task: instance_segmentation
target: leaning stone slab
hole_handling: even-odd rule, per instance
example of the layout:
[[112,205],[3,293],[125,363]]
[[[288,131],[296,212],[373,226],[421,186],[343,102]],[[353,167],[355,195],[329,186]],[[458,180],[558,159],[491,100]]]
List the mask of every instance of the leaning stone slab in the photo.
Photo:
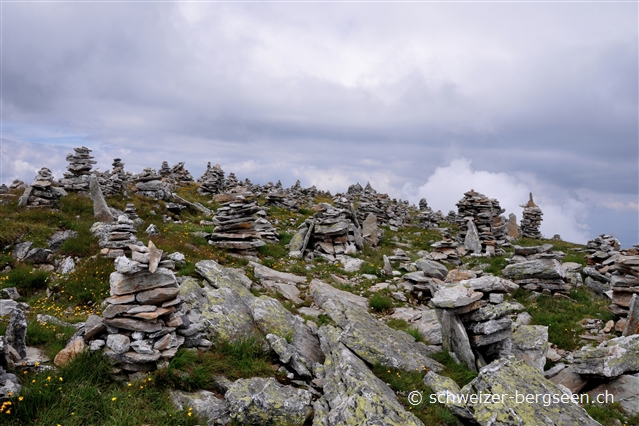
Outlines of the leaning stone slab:
[[[527,426],[568,425],[595,426],[600,424],[590,417],[582,407],[572,402],[569,395],[556,385],[548,380],[535,368],[528,365],[523,361],[512,358],[502,358],[482,368],[477,378],[462,388],[460,394],[465,395],[500,395],[499,399],[492,400],[488,403],[478,398],[469,398],[465,406],[472,417],[473,421],[480,425],[490,426],[499,425],[523,425]],[[528,395],[553,395],[560,401],[564,398],[565,403],[561,402],[545,404],[541,399],[539,403],[529,403],[521,401],[521,397]]]
[[344,303],[361,308],[361,309],[368,310],[368,299],[336,288],[317,279],[313,279],[310,284],[309,288],[309,292],[312,296],[316,305],[322,307],[325,302],[332,299],[337,299]]
[[610,378],[619,376],[629,371],[639,371],[639,335],[633,335],[614,338],[604,342],[596,347],[587,346],[582,348],[574,353],[574,371],[579,374],[590,376],[597,376]]
[[451,314],[444,309],[437,309],[436,312],[441,325],[442,335],[442,348],[446,351],[455,353],[459,359],[464,363],[469,370],[473,371],[477,371],[475,355],[474,356],[467,333],[458,315]]
[[512,353],[517,359],[521,359],[529,365],[538,369],[542,374],[546,363],[546,355],[548,351],[548,327],[536,325],[521,325],[513,331],[511,338],[512,344]]
[[448,271],[446,267],[440,263],[423,258],[416,261],[415,264],[417,268],[424,272],[424,274],[428,277],[436,278],[444,281],[448,273]]
[[299,276],[289,273],[284,272],[280,272],[259,264],[251,261],[250,265],[254,267],[254,273],[255,277],[262,281],[272,281],[286,283],[294,283],[296,284],[306,282],[306,277]]
[[438,350],[430,347],[421,342],[415,342],[415,338],[404,332],[392,329],[363,310],[343,303],[335,299],[330,299],[321,306],[343,331],[340,337],[340,341],[364,360],[371,364],[378,362],[383,365],[410,371],[421,371],[425,369],[430,369],[438,372],[442,370],[443,366],[428,356]]
[[188,392],[176,390],[169,390],[169,394],[172,402],[179,410],[184,410],[188,407],[192,408],[196,415],[206,420],[207,426],[224,425],[230,423],[231,419],[228,410],[228,405],[224,399],[219,398],[213,393],[205,390],[201,390],[194,392]]
[[326,355],[326,361],[324,365],[325,374],[324,395],[314,403],[315,416],[313,420],[313,426],[369,425],[384,426],[398,425],[407,426],[423,426],[422,422],[413,415],[405,410],[390,387],[374,375],[366,364],[345,346],[340,340],[340,330],[330,326],[322,326],[319,331],[322,350]]
[[313,412],[312,407],[312,395],[309,391],[281,385],[273,378],[258,378],[240,379],[232,383],[225,394],[229,412],[232,419],[242,424],[266,425],[271,424],[302,424],[309,419]]

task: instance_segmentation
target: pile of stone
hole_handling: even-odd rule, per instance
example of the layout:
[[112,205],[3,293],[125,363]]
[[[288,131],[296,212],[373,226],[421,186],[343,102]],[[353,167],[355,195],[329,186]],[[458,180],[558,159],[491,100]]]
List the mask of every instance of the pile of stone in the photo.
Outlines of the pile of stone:
[[524,288],[533,291],[541,291],[545,293],[568,293],[573,287],[570,282],[572,274],[566,271],[578,272],[578,264],[576,270],[573,266],[564,267],[559,261],[565,254],[561,252],[551,252],[552,245],[546,244],[541,246],[527,247],[523,247],[515,246],[514,256],[511,260],[513,263],[505,267],[502,271],[503,276],[513,281]]
[[67,169],[68,171],[64,173],[64,177],[60,182],[61,186],[68,191],[87,191],[89,187],[89,182],[92,166],[97,163],[90,154],[91,150],[85,146],[78,148],[74,148],[75,154],[68,154],[65,160],[69,162]]
[[456,223],[457,219],[457,215],[455,211],[451,209],[445,217],[444,220],[449,223],[452,224]]
[[240,183],[237,178],[233,172],[230,172],[224,183],[224,191],[229,192],[239,186],[241,186]]
[[526,204],[520,206],[524,208],[523,217],[520,226],[521,236],[525,238],[539,239],[543,238],[542,234],[538,231],[541,224],[543,214],[541,210],[534,202],[532,193],[530,193],[529,200]]
[[422,198],[419,202],[419,212],[415,217],[418,222],[418,226],[425,229],[438,227],[440,222],[444,219],[441,212],[435,212],[429,207],[426,199]]
[[288,192],[280,191],[275,191],[271,192],[268,192],[265,197],[265,206],[274,206],[291,210],[299,210],[299,203],[298,199],[293,196]]
[[359,182],[353,185],[350,185],[347,191],[348,194],[353,196],[360,195],[364,192],[364,190],[360,184],[359,185]]
[[490,255],[496,253],[495,246],[503,245],[507,243],[506,232],[506,221],[501,215],[505,210],[500,207],[499,202],[495,199],[490,199],[472,189],[465,193],[463,198],[457,203],[458,211],[456,222],[460,229],[459,236],[463,241],[469,231],[469,219],[473,222],[483,249]]
[[109,196],[123,194],[125,184],[130,178],[130,173],[124,173],[124,164],[120,158],[115,158],[112,164],[113,170],[109,173],[104,173],[103,178],[100,182],[101,188],[104,195]]
[[204,173],[197,181],[201,185],[198,189],[198,193],[203,194],[210,194],[214,195],[222,193],[224,188],[224,172],[221,168],[219,164],[217,164],[213,167],[211,167],[211,163],[209,161],[207,164],[207,168]]
[[95,237],[99,239],[99,245],[102,250],[100,253],[104,256],[110,258],[116,258],[125,255],[125,251],[129,250],[131,245],[134,245],[138,243],[137,232],[133,220],[123,213],[122,215],[118,216],[117,222],[113,223],[103,222],[97,222],[92,225],[90,231]]
[[10,190],[27,189],[27,185],[22,180],[16,179],[15,179],[9,187],[9,191]]
[[627,335],[639,333],[639,302],[636,297],[639,293],[639,250],[635,249],[620,252],[618,255],[603,262],[603,268],[599,270],[599,274],[605,268],[604,272],[609,276],[602,275],[603,278],[609,278],[609,282],[612,292],[612,303],[610,307],[613,312],[621,317],[619,328]]
[[102,313],[102,321],[96,321],[96,326],[92,328],[90,338],[85,333],[85,340],[90,341],[92,351],[104,347],[104,354],[116,362],[116,367],[130,373],[155,369],[157,362],[173,358],[180,346],[196,346],[202,343],[196,329],[191,328],[189,319],[185,314],[187,309],[179,295],[179,285],[173,272],[174,262],[166,257],[150,240],[147,247],[140,245],[130,245],[131,258],[122,256],[115,259],[115,271],[110,276],[110,297],[104,301],[106,305]]
[[39,170],[34,180],[29,187],[25,189],[25,191],[18,202],[19,206],[24,207],[41,207],[54,206],[60,197],[67,195],[67,192],[56,183],[54,182],[52,173],[48,168],[44,167]]
[[138,194],[143,196],[160,200],[172,200],[172,188],[167,182],[163,180],[161,175],[157,174],[153,168],[145,168],[142,173],[134,177],[135,185]]
[[192,175],[186,170],[184,166],[185,162],[180,162],[173,166],[168,172],[166,179],[171,184],[179,186],[184,186],[190,184],[194,182]]
[[357,218],[362,221],[371,213],[376,215],[380,225],[387,225],[391,227],[395,230],[403,226],[408,219],[408,206],[404,203],[395,199],[391,199],[387,194],[378,194],[368,183],[360,197],[356,197],[357,203]]
[[461,257],[466,255],[467,251],[464,245],[459,244],[450,233],[444,232],[442,235],[442,240],[436,242],[431,244],[431,253],[423,253],[424,257],[429,260],[440,261],[445,261],[454,264],[461,264]]
[[504,294],[515,290],[519,287],[511,281],[490,275],[481,276],[441,286],[436,292],[431,300],[442,328],[442,345],[444,350],[451,352],[472,371],[477,371],[488,363],[511,353],[513,321],[508,316],[519,310],[523,310],[523,306],[517,303],[504,301]]
[[594,265],[602,263],[605,260],[616,254],[620,249],[620,242],[613,236],[605,234],[602,234],[592,240],[588,241],[586,246],[589,253],[585,258],[586,263],[589,265]]
[[289,245],[290,257],[301,258],[306,250],[313,250],[313,255],[322,257],[331,261],[335,261],[337,256],[345,254],[353,254],[359,249],[364,248],[360,229],[353,211],[349,209],[341,209],[326,203],[321,203],[315,206],[316,212],[312,219],[307,219],[301,226]]
[[[265,215],[262,209],[254,199],[246,199],[242,196],[233,201],[225,203],[218,209],[212,222],[216,225],[214,232],[207,237],[210,244],[218,247],[222,247],[242,256],[257,256],[257,248],[265,245],[260,232],[256,228],[259,217],[256,215],[260,212]],[[272,231],[268,230],[264,233],[269,233]]]

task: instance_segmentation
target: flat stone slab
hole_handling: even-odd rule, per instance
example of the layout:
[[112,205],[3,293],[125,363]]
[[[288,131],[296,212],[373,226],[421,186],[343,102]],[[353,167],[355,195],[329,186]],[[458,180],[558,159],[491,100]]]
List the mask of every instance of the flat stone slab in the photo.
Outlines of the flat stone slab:
[[322,307],[325,302],[332,299],[337,299],[344,303],[366,310],[368,310],[369,304],[367,298],[345,291],[336,288],[317,279],[313,279],[310,284],[309,288],[309,292],[312,296],[316,305]]
[[119,296],[156,288],[161,287],[169,287],[167,286],[177,287],[177,281],[175,276],[172,271],[165,268],[157,268],[154,274],[147,271],[138,272],[134,275],[128,275],[117,272],[110,273],[110,284],[111,296]]
[[262,281],[270,281],[286,283],[292,283],[297,284],[306,282],[306,277],[296,275],[289,273],[277,271],[260,264],[254,262],[250,262],[250,265],[254,267],[254,273],[255,277]]
[[630,336],[618,337],[604,342],[596,347],[586,346],[573,353],[574,359],[574,370],[576,373],[590,376],[597,376],[610,378],[619,376],[628,371],[639,371],[639,335],[634,335]]
[[566,279],[566,274],[565,270],[562,266],[556,259],[537,259],[539,260],[528,261],[506,266],[502,271],[503,276],[512,280],[519,280],[531,278],[546,279]]
[[475,291],[462,285],[456,285],[452,286],[440,287],[431,300],[432,304],[439,308],[449,309],[467,306],[478,301],[483,297],[483,293]]

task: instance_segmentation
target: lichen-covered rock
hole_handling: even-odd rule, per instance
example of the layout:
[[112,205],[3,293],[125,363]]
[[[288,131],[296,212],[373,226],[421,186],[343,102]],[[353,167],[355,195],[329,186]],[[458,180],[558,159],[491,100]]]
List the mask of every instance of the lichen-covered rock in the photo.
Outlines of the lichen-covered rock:
[[546,355],[548,351],[548,327],[536,325],[521,325],[513,331],[511,336],[512,348],[512,353],[517,359],[521,359],[529,365],[538,369],[542,374],[546,363]]
[[363,310],[343,303],[339,300],[329,299],[322,306],[328,314],[343,331],[340,336],[340,341],[364,360],[371,364],[378,362],[383,365],[410,371],[421,371],[425,369],[430,369],[438,372],[442,370],[443,366],[428,356],[439,350],[428,346],[421,342],[415,342],[414,338],[405,332],[392,329]]
[[596,347],[587,346],[582,348],[574,353],[574,362],[573,366],[576,373],[591,376],[598,376],[610,378],[619,376],[628,371],[639,371],[639,335],[633,335],[631,336],[617,337],[602,343]]
[[311,294],[316,305],[322,307],[327,300],[336,299],[344,303],[366,310],[368,309],[368,299],[336,288],[317,279],[313,279],[310,284],[309,289],[309,293]]
[[250,379],[239,379],[231,384],[225,395],[231,418],[241,424],[261,425],[284,424],[295,424],[302,425],[312,414],[312,395],[309,391],[281,385],[273,378],[252,378]]
[[196,415],[205,419],[208,426],[223,425],[230,423],[231,419],[228,410],[228,405],[225,400],[217,397],[214,393],[204,390],[199,390],[195,392],[188,392],[176,390],[169,390],[169,394],[172,402],[179,410],[184,410],[188,407],[192,408]]
[[566,272],[559,262],[555,259],[538,259],[536,260],[529,261],[508,265],[502,270],[502,274],[507,278],[513,280],[520,280],[529,278],[548,279],[562,279],[566,278]]
[[485,321],[502,317],[519,311],[523,311],[526,307],[516,302],[505,301],[498,304],[489,304],[471,313],[463,315],[461,319],[465,322],[470,321]]
[[460,281],[456,284],[462,285],[476,291],[487,292],[505,292],[509,293],[516,290],[520,287],[511,281],[491,275],[483,275],[485,276]]
[[21,389],[21,385],[19,380],[13,373],[8,373],[0,366],[0,401],[5,401],[12,398],[16,397],[20,393]]
[[449,309],[467,306],[482,299],[483,293],[475,291],[462,285],[457,284],[455,285],[449,285],[439,288],[431,300],[431,301],[435,307]]
[[15,349],[22,359],[27,356],[26,340],[27,326],[26,318],[23,311],[17,307],[12,310],[6,332],[6,337],[7,343]]
[[[450,391],[456,396],[489,395],[500,396],[487,402],[482,398],[468,398],[468,402],[451,404],[452,398],[445,404],[457,413],[463,415],[465,409],[472,420],[480,425],[501,426],[519,425],[524,426],[572,425],[591,426],[600,425],[592,419],[581,406],[572,402],[569,395],[556,385],[548,380],[535,368],[528,365],[523,361],[512,358],[501,358],[482,368],[474,380],[459,390],[453,387]],[[529,395],[539,398],[537,402],[523,400]],[[439,389],[435,392],[442,392],[446,389]]]
[[324,366],[325,374],[324,395],[314,403],[315,416],[313,420],[313,426],[343,426],[348,425],[357,426],[362,425],[391,426],[411,426],[424,425],[421,421],[404,409],[389,386],[374,375],[365,363],[340,342],[340,330],[330,326],[322,326],[319,331],[322,350],[326,355]]

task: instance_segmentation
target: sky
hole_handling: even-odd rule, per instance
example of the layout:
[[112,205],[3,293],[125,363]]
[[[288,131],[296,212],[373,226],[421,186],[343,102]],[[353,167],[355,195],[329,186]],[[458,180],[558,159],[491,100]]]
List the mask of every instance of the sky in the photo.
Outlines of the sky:
[[548,238],[558,233],[564,240],[583,243],[602,233],[614,234],[625,248],[639,242],[639,213],[638,2],[191,2],[1,2],[1,88],[0,183],[10,184],[15,178],[31,183],[38,168],[49,167],[57,180],[65,170],[67,154],[82,144],[92,149],[99,169],[109,170],[114,157],[122,158],[126,170],[138,173],[145,167],[159,168],[165,159],[171,166],[181,161],[196,179],[210,162],[255,183],[277,182],[290,187],[298,178],[303,186],[343,193],[355,181],[415,204],[423,197],[433,209],[448,213],[470,188],[496,199],[520,220],[530,191],[545,215],[540,231]]

